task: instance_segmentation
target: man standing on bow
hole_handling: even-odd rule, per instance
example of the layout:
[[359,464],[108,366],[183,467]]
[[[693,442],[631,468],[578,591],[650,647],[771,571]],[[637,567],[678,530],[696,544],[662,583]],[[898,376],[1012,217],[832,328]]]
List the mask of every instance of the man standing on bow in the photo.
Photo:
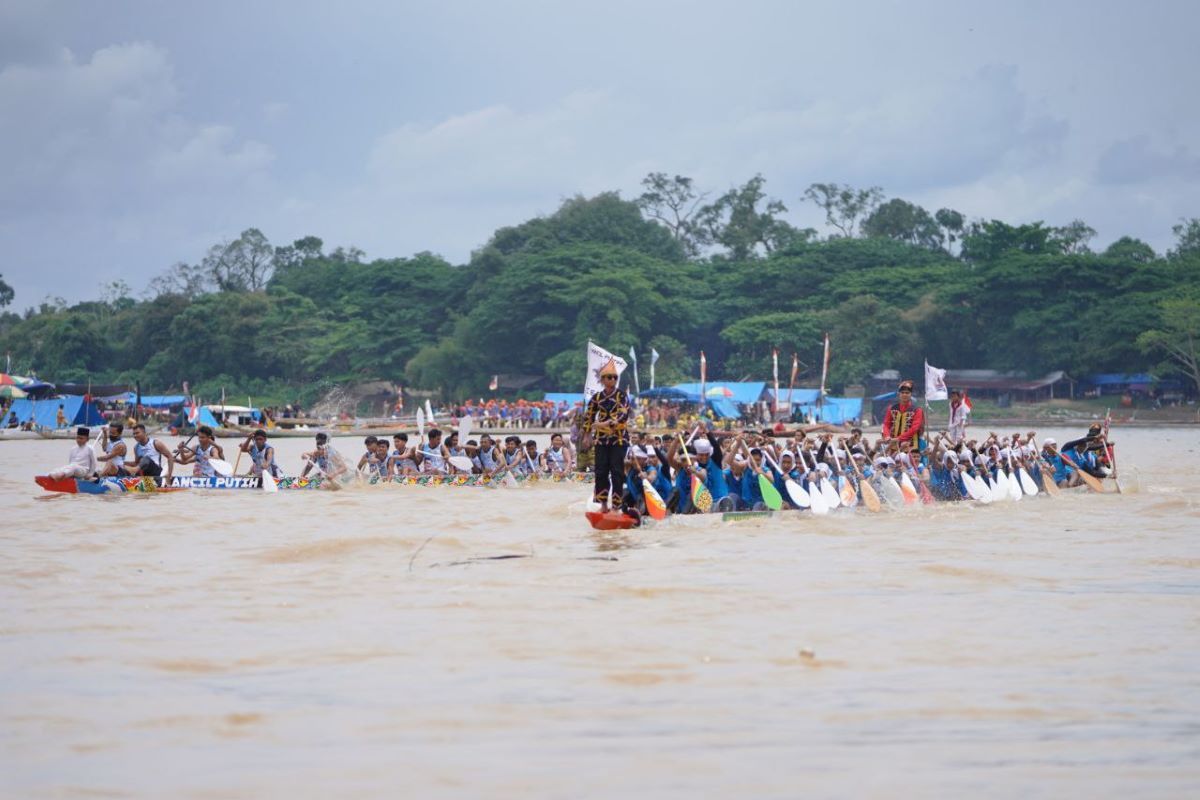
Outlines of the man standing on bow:
[[924,442],[920,439],[924,429],[924,421],[923,410],[912,402],[913,382],[906,378],[898,386],[898,402],[888,406],[882,425],[882,439],[886,442],[897,441],[903,450],[910,446],[923,451]]
[[607,513],[611,507],[619,507],[625,480],[624,468],[626,452],[629,442],[628,422],[630,413],[629,397],[618,386],[619,373],[615,362],[611,360],[598,372],[603,387],[591,397],[584,413],[581,428],[581,435],[584,442],[589,438],[593,439],[595,479],[593,500],[601,505],[601,513]]

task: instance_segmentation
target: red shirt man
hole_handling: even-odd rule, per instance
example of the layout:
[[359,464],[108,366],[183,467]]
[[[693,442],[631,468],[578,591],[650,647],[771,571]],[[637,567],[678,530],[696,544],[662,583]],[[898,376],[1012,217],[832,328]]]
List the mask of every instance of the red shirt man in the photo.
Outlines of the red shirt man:
[[913,387],[912,381],[906,380],[901,382],[898,388],[898,402],[887,406],[882,426],[882,435],[884,439],[896,439],[902,442],[915,443],[924,428],[923,410],[911,402]]

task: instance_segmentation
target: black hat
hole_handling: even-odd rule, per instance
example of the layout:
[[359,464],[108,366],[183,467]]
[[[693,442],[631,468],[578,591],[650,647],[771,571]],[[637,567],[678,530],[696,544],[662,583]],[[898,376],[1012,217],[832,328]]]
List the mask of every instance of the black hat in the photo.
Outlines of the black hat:
[[79,427],[76,432],[76,436],[82,436],[90,438],[90,429],[86,427]]

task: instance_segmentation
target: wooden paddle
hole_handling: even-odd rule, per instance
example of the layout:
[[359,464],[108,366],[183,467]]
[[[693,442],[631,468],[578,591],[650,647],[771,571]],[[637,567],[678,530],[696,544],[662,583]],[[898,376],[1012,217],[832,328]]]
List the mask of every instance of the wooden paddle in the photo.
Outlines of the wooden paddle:
[[850,461],[855,471],[858,478],[858,487],[861,492],[863,502],[872,513],[877,513],[881,511],[881,503],[877,493],[874,488],[865,477],[851,453]]
[[711,494],[695,473],[691,472],[692,462],[681,434],[677,434],[685,460],[689,468],[691,480],[691,497],[693,505],[703,513],[707,513],[711,509],[713,501]]
[[777,464],[764,451],[764,455],[769,459],[771,464],[783,475],[785,488],[789,497],[793,504],[802,509],[811,507],[811,501],[807,492]]
[[850,507],[856,505],[858,499],[856,490],[852,483],[845,477],[843,468],[838,453],[838,448],[833,446],[832,450],[834,457],[835,464],[838,474],[840,499],[843,505]]
[[1080,478],[1094,491],[1098,493],[1107,493],[1100,480],[1081,469],[1071,458],[1064,453],[1060,453],[1060,457],[1070,466],[1075,469]]

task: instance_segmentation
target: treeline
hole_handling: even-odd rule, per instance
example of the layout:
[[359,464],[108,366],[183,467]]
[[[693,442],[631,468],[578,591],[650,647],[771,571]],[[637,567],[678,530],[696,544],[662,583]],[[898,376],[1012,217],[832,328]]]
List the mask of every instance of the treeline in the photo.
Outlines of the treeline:
[[120,280],[105,287],[100,299],[73,305],[55,302],[0,316],[0,338],[18,366],[51,380],[133,381],[158,389],[218,382],[244,393],[269,385],[313,386],[379,378],[442,391],[448,396],[480,395],[494,373],[546,375],[552,385],[569,390],[581,385],[588,338],[622,354],[635,345],[645,368],[651,346],[659,352],[658,383],[697,378],[699,351],[705,350],[711,380],[769,376],[771,351],[778,347],[784,374],[793,351],[812,371],[818,368],[823,333],[834,342],[830,379],[835,391],[888,367],[916,375],[923,359],[950,368],[988,367],[1041,373],[1060,368],[1073,375],[1158,369],[1200,384],[1195,351],[1200,329],[1200,219],[1174,225],[1177,245],[1161,256],[1143,242],[1125,237],[1096,253],[1093,230],[1078,219],[1061,227],[970,219],[954,209],[927,210],[901,199],[885,199],[881,190],[813,183],[801,198],[825,211],[828,235],[786,223],[784,202],[768,196],[761,175],[712,199],[685,177],[653,173],[644,180],[644,194],[631,202],[611,193],[565,201],[555,214],[498,230],[464,265],[453,265],[433,253],[369,261],[355,247],[325,251],[322,240],[311,236],[277,248],[256,228],[215,246],[196,264],[178,263],[154,282],[141,300]]

